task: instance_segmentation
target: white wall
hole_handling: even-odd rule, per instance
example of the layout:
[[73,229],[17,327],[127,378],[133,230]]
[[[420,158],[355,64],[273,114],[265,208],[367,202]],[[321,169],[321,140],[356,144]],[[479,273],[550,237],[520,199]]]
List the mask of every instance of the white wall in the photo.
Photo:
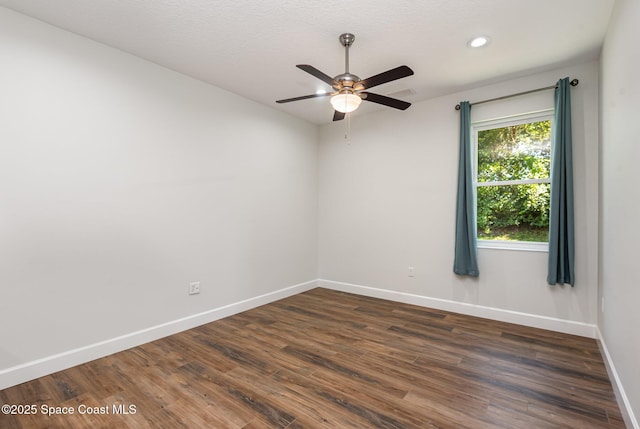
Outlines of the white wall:
[[[638,273],[640,233],[638,226],[640,218],[640,202],[638,190],[638,166],[640,158],[640,81],[640,50],[636,44],[640,39],[640,3],[636,0],[618,0],[612,15],[601,58],[601,166],[602,170],[601,187],[601,223],[600,274],[601,294],[605,301],[604,312],[600,314],[599,327],[636,418],[640,417],[640,372],[637,365],[640,360],[640,313],[637,308],[640,301],[640,277]],[[640,427],[636,419],[635,427]]]
[[[0,7],[0,280],[0,371],[22,364],[306,282],[317,278],[317,127],[219,89]],[[202,294],[188,297],[187,288],[190,281],[201,281]]]
[[[488,307],[500,311],[485,313],[493,315],[520,313],[533,316],[538,322],[552,320],[554,328],[569,322],[567,330],[593,336],[597,316],[598,136],[598,65],[594,62],[518,79],[417,103],[405,112],[390,109],[365,116],[353,115],[351,127],[351,145],[344,140],[345,123],[334,123],[321,128],[319,185],[319,275],[329,286],[349,288],[366,292],[381,290],[388,292],[385,297],[403,296],[416,302],[449,303]],[[454,247],[454,219],[458,154],[459,114],[453,107],[461,100],[475,101],[552,85],[559,79],[567,76],[580,79],[580,85],[572,89],[576,210],[576,286],[549,286],[546,282],[548,253],[479,249],[480,276],[477,280],[454,275],[452,271]],[[535,94],[472,107],[472,121],[553,107],[553,90]],[[415,277],[407,277],[407,266],[415,266]],[[426,301],[420,297],[434,298]]]

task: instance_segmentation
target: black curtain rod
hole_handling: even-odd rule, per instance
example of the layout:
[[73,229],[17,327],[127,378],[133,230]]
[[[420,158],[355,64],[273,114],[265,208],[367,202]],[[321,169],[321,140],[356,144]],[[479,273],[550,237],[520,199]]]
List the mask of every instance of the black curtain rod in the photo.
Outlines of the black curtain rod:
[[[470,105],[475,105],[505,99],[509,98],[523,95],[537,92],[557,88],[557,85],[550,86],[517,93],[499,97],[480,101],[472,103]],[[570,81],[570,86],[576,86],[580,83],[578,79],[574,79]],[[460,110],[460,106],[458,103],[455,107],[455,110]]]

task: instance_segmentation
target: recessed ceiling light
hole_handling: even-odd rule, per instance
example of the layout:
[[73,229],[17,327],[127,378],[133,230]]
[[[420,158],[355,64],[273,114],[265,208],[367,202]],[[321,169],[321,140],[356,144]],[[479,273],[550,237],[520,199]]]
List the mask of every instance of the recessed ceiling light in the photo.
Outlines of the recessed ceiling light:
[[477,36],[479,37],[475,37],[468,42],[468,46],[474,48],[478,48],[484,46],[489,42],[489,38],[486,36]]

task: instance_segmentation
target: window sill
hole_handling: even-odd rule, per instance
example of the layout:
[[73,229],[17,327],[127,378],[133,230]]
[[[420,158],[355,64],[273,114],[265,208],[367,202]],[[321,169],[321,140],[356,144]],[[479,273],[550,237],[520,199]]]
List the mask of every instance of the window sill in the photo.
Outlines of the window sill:
[[544,242],[533,242],[511,241],[489,240],[478,240],[478,248],[481,249],[512,250],[520,251],[543,252],[548,252],[548,243]]

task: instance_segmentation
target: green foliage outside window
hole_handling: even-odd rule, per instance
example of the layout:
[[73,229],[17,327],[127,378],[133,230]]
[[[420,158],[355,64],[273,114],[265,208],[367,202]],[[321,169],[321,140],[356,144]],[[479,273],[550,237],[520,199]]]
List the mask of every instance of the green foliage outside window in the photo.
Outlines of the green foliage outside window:
[[[502,240],[535,241],[548,242],[550,186],[547,182],[534,184],[520,184],[477,186],[477,215],[478,235],[479,239]],[[546,179],[550,177],[551,121],[536,122],[478,131],[478,183],[535,179]]]

